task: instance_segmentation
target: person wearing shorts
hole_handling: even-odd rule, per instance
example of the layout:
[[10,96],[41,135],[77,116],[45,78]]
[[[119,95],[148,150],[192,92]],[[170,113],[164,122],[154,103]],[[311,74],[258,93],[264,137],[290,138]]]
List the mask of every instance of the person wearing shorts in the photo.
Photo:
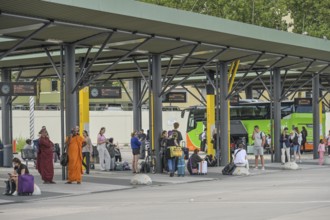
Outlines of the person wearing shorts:
[[132,165],[132,169],[133,173],[138,173],[138,162],[140,154],[140,149],[141,143],[138,138],[138,133],[136,132],[132,132],[131,135],[131,146],[133,157]]
[[252,138],[254,141],[254,146],[255,164],[255,169],[258,169],[258,158],[260,155],[261,166],[262,164],[262,170],[265,170],[264,165],[264,156],[263,158],[264,151],[263,147],[265,143],[266,137],[264,132],[260,131],[259,126],[255,125],[257,126],[254,126],[254,130],[253,133]]

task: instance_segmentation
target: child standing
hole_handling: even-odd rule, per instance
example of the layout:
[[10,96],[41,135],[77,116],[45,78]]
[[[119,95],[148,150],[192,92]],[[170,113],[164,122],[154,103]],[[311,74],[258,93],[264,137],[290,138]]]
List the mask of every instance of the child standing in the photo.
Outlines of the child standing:
[[322,140],[321,138],[320,143],[318,147],[319,157],[319,165],[323,165],[324,158],[325,146],[323,139]]

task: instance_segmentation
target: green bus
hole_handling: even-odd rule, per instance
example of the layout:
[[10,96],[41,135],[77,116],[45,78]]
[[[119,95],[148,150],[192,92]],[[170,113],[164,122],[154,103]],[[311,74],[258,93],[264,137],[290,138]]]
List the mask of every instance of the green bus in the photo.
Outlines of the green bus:
[[[271,112],[270,103],[253,100],[240,100],[238,104],[230,106],[231,133],[230,140],[231,144],[235,143],[236,141],[240,139],[248,145],[253,145],[252,137],[254,126],[258,125],[261,131],[262,131],[266,134],[271,134]],[[285,101],[281,103],[281,128],[288,127],[290,132],[296,126],[301,132],[303,125],[306,129],[308,134],[307,137],[307,142],[305,145],[305,150],[309,151],[313,150],[313,125],[312,98],[298,98],[293,101]],[[200,135],[203,131],[206,125],[206,107],[195,106],[184,110],[189,111],[186,130],[186,142],[187,146],[190,150],[199,149],[201,145]],[[324,134],[325,128],[325,118],[324,109],[322,106],[322,123],[321,134]],[[182,116],[185,114],[182,111]]]

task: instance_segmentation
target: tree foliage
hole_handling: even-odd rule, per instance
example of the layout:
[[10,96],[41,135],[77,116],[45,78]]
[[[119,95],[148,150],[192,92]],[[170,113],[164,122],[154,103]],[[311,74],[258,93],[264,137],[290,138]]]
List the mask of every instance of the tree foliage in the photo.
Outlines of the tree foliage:
[[[330,0],[139,0],[144,2],[190,11],[198,13],[210,15],[232,20],[253,24],[260,26],[287,31],[290,26],[293,26],[293,32],[299,33],[308,32],[308,35],[319,37],[327,36],[329,39],[330,29]],[[288,23],[282,18],[289,14],[294,19],[294,23]]]
[[294,19],[293,32],[300,33],[306,32],[308,35],[322,38],[326,37],[330,40],[330,0],[287,0],[287,5],[288,9],[291,13],[291,17]]

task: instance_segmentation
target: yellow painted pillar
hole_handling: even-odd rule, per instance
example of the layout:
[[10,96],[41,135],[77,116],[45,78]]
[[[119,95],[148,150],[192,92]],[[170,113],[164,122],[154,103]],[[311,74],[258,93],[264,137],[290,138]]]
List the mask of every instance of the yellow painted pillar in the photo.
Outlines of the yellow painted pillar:
[[[206,97],[207,105],[207,112],[206,110],[207,116],[207,154],[210,155],[210,154],[215,155],[215,150],[212,143],[211,144],[212,136],[212,132],[214,131],[215,127],[215,98],[214,89],[212,85],[211,84],[207,84],[206,87],[207,93]],[[214,72],[212,76],[212,73],[209,78],[214,79]]]
[[[237,60],[232,63],[229,71],[228,74],[229,77],[227,78],[229,79],[228,86],[228,95],[231,92],[236,75],[240,62],[240,60]],[[230,101],[228,101],[228,141],[229,139],[228,146],[228,157],[230,161],[231,159],[231,151],[230,144],[231,146],[230,131]],[[228,162],[230,162],[229,160]]]
[[319,116],[320,121],[319,125],[320,129],[320,139],[323,139],[324,138],[323,129],[323,119],[322,110],[323,106],[322,99],[319,103],[319,112],[320,118]]
[[86,130],[89,134],[89,87],[85,87],[79,91],[79,115],[80,123],[79,121],[80,131],[80,135],[84,134],[83,133],[83,130]]

